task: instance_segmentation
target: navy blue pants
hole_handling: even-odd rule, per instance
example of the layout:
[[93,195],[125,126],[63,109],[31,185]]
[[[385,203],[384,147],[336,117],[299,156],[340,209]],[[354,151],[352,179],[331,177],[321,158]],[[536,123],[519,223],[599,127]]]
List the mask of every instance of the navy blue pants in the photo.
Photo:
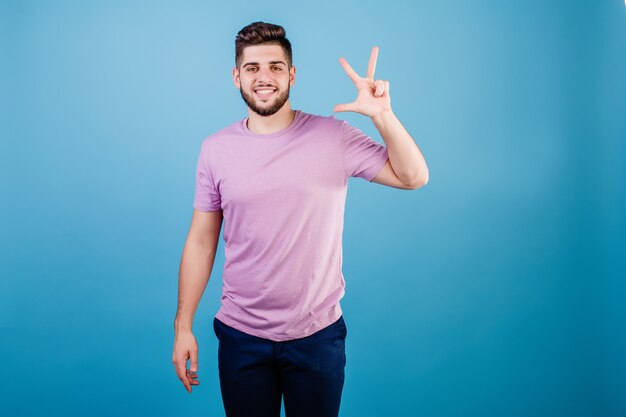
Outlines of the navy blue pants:
[[339,410],[344,381],[344,370],[346,361],[345,342],[347,330],[342,316],[336,322],[306,337],[287,341],[277,342],[247,334],[231,327],[214,317],[214,331],[219,341],[218,352],[218,368],[223,403],[227,417],[279,417],[283,396],[286,417],[337,417]]

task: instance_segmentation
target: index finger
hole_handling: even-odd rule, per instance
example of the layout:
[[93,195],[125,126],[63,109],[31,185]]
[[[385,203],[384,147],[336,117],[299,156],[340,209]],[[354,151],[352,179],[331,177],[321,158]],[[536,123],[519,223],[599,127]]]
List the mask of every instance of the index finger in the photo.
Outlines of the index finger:
[[187,391],[191,391],[191,386],[187,378],[186,371],[186,358],[179,358],[177,362],[176,368],[176,372],[179,378],[183,383]]
[[346,58],[340,57],[339,60],[340,64],[341,64],[348,75],[352,80],[353,82],[357,83],[361,78],[348,63],[345,59]]
[[377,58],[379,50],[378,46],[373,46],[368,65],[367,73],[366,78],[371,79],[373,80],[376,67]]

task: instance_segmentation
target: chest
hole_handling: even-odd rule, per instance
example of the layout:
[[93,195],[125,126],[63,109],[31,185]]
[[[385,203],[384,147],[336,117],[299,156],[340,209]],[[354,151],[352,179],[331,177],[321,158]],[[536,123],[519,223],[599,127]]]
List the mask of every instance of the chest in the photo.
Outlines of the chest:
[[258,143],[230,148],[221,153],[222,158],[220,162],[221,167],[217,183],[224,210],[231,210],[238,207],[256,208],[270,210],[274,207],[278,210],[286,204],[304,204],[335,197],[344,190],[347,184],[339,147],[334,138],[316,139],[301,138],[287,143]]

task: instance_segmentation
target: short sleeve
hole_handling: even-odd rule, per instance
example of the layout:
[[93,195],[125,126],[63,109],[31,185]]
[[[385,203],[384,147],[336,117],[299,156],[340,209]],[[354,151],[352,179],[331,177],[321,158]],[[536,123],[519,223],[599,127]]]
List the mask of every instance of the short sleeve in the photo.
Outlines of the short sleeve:
[[208,165],[208,146],[203,143],[198,159],[196,169],[196,178],[195,193],[193,207],[203,212],[217,211],[221,210],[221,197],[218,190],[215,186],[214,179]]
[[346,175],[350,177],[359,177],[371,182],[385,164],[388,158],[388,154],[386,146],[377,142],[357,128],[352,126],[344,120],[342,126],[341,149]]

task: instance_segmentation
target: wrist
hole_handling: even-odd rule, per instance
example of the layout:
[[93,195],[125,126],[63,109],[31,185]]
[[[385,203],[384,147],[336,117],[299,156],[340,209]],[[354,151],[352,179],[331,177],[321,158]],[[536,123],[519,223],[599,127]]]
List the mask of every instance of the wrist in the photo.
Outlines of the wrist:
[[189,321],[183,321],[175,320],[174,324],[174,328],[175,332],[191,332],[192,330],[192,323]]
[[386,109],[388,110],[383,110],[371,116],[372,121],[375,123],[382,123],[394,117],[393,111],[390,109]]

